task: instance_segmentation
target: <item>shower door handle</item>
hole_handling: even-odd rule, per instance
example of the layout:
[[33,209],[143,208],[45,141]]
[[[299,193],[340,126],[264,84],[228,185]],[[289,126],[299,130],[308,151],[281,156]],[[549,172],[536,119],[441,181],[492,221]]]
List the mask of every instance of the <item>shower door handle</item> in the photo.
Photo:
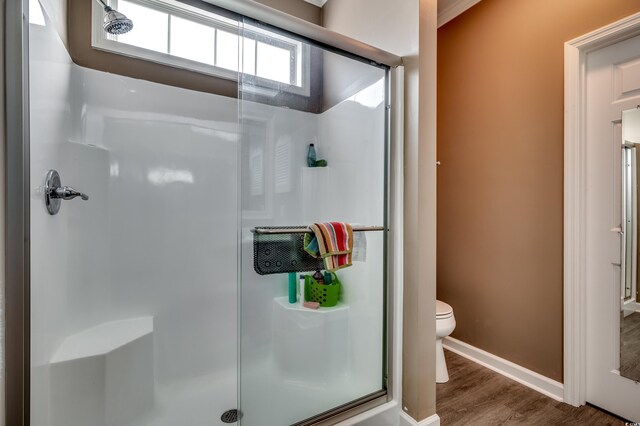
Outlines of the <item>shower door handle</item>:
[[62,200],[71,200],[77,197],[81,197],[82,200],[88,200],[89,196],[68,186],[62,186],[60,176],[56,170],[50,170],[47,174],[45,182],[44,194],[45,196],[45,203],[49,214],[53,215],[58,214]]

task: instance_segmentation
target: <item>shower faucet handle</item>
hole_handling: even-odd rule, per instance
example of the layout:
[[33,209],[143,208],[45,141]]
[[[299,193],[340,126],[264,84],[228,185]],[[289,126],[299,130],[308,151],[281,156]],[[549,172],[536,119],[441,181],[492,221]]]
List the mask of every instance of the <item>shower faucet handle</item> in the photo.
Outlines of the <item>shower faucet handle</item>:
[[49,170],[46,176],[44,189],[45,203],[47,210],[51,215],[55,215],[59,212],[62,200],[71,200],[77,197],[81,197],[82,200],[88,200],[89,196],[68,186],[62,186],[60,176],[56,170]]
[[83,193],[78,191],[73,188],[68,186],[63,187],[55,188],[53,198],[57,198],[65,200],[69,200],[73,199],[80,196],[82,200],[88,200],[89,196]]

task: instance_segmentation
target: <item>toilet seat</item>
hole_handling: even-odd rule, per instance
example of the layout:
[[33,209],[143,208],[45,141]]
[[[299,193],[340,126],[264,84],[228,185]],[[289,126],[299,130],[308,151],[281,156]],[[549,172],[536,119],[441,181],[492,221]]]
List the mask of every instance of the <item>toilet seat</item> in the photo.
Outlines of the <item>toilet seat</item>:
[[436,301],[436,319],[445,319],[449,318],[454,315],[453,314],[453,310],[451,306],[444,302],[437,300]]

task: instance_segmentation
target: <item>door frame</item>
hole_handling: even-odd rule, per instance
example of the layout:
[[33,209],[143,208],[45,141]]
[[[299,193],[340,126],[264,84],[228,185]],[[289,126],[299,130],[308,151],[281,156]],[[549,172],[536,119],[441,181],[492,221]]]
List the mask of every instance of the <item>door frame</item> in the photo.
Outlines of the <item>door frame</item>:
[[565,43],[564,50],[565,76],[564,100],[564,277],[564,401],[574,406],[584,405],[586,401],[586,279],[586,220],[585,213],[586,191],[586,176],[588,172],[586,165],[586,64],[587,54],[596,50],[607,47],[640,34],[640,12]]

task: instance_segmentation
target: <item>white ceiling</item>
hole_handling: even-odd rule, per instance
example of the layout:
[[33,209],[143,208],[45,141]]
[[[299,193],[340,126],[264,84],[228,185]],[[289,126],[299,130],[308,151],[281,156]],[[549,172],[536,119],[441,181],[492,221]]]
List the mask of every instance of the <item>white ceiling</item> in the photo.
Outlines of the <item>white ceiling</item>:
[[323,7],[324,5],[328,0],[303,0],[305,1],[319,7]]
[[[444,25],[447,22],[454,18],[479,2],[481,0],[438,0],[438,4],[437,8],[438,14],[438,26]],[[321,8],[325,5],[328,0],[302,0],[308,3],[312,4]]]

